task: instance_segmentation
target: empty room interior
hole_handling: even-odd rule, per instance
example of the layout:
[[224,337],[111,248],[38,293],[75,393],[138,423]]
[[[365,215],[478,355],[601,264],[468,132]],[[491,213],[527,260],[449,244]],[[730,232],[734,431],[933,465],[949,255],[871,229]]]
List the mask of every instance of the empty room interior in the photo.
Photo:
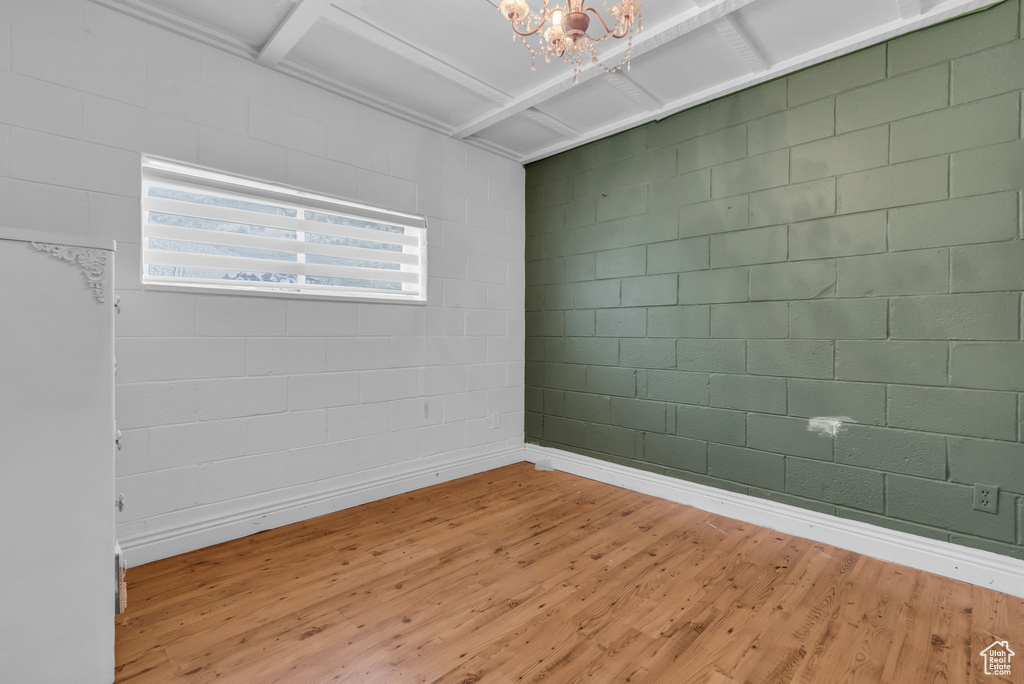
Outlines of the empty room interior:
[[1018,0],[452,0],[0,0],[0,684],[415,683],[1024,683],[1024,13]]

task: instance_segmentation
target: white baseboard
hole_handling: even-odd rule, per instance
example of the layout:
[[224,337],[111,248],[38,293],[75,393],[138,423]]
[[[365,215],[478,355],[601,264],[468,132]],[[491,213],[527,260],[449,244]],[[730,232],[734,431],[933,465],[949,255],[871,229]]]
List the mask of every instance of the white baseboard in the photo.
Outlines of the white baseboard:
[[529,444],[482,454],[461,452],[431,457],[396,466],[386,474],[356,474],[345,487],[285,499],[272,503],[201,518],[184,524],[146,531],[119,539],[131,566],[142,564],[414,490],[523,461],[548,462],[554,469],[765,527],[1024,598],[1024,561],[821,513],[622,466],[552,448]]
[[521,445],[481,454],[477,451],[462,451],[419,459],[390,467],[387,473],[355,473],[345,487],[287,498],[272,503],[199,518],[186,524],[150,530],[120,538],[119,542],[130,565],[136,566],[212,545],[422,488],[523,461],[524,455]]
[[526,444],[526,461],[549,463],[554,469],[690,506],[713,513],[860,553],[865,555],[1024,598],[1024,562],[993,553],[930,539],[746,495],[729,492],[711,487],[618,465],[552,448]]

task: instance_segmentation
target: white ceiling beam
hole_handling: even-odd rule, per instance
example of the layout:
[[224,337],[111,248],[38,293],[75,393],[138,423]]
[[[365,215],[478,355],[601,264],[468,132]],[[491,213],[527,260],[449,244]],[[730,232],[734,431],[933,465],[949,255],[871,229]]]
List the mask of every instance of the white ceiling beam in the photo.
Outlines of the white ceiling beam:
[[[707,6],[681,14],[651,30],[647,30],[635,37],[632,44],[632,57],[637,57],[706,25],[710,24],[751,3],[756,0],[718,0]],[[469,122],[456,130],[453,137],[465,138],[532,107],[538,106],[573,87],[573,75],[558,76],[504,105]],[[617,63],[625,54],[628,45],[622,44],[604,55],[604,62]],[[588,66],[579,75],[579,83],[585,82],[606,72],[595,66]]]
[[901,17],[904,19],[911,19],[920,15],[922,11],[921,0],[897,0]]
[[577,139],[535,150],[521,156],[520,163],[527,164],[649,122],[660,119],[720,98],[727,95],[856,51],[935,24],[941,23],[957,16],[987,7],[991,4],[991,0],[959,0],[958,4],[952,7],[947,4],[928,11],[913,18],[887,24],[872,31],[864,32],[773,65],[764,72],[746,75],[714,86],[703,91],[685,96],[667,104],[658,110],[647,112],[588,131]]
[[[727,15],[715,24],[715,28],[723,39],[753,74],[769,69],[770,64],[767,58],[747,32],[732,15]],[[698,7],[706,7],[712,4],[715,0],[693,0]]]
[[620,72],[613,72],[606,74],[605,79],[607,82],[632,100],[637,104],[646,110],[659,108],[664,105],[647,90],[642,87],[630,78]]
[[714,24],[715,28],[723,39],[752,73],[758,73],[767,70],[770,65],[768,59],[745,30],[733,16],[726,16]]
[[220,50],[238,57],[253,59],[258,54],[257,50],[236,37],[205,25],[191,19],[139,0],[90,0],[95,4],[158,27],[197,42]]
[[329,0],[299,0],[287,17],[283,20],[263,47],[257,57],[257,62],[265,66],[272,67],[278,66],[301,39],[323,15],[330,5]]
[[[731,14],[725,16],[719,21],[715,23],[716,30],[753,74],[766,70],[770,65],[766,57],[739,22]],[[715,0],[693,0],[698,7],[709,7]]]

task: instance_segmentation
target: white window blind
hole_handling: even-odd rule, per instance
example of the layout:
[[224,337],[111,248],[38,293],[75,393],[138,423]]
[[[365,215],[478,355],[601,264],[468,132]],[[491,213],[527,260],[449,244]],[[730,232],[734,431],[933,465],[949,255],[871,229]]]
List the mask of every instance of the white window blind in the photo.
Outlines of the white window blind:
[[143,157],[142,238],[143,284],[150,285],[260,293],[289,293],[306,296],[424,301],[426,296],[426,229],[425,218],[352,203],[321,195],[151,157]]

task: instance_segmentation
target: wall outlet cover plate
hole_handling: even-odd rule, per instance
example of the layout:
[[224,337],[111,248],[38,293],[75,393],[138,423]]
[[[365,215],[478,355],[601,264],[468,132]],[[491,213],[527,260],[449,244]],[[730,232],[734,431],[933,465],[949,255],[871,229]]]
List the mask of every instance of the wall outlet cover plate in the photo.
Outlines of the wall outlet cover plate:
[[999,493],[999,487],[979,483],[975,483],[974,488],[973,509],[994,514],[997,513]]

